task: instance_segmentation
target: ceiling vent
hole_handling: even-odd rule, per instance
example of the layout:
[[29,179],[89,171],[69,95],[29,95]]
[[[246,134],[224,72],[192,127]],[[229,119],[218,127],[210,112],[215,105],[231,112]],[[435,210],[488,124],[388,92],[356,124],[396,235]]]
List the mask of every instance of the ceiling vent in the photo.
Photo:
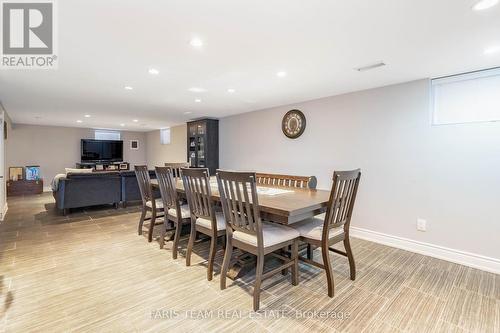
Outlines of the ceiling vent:
[[383,62],[380,62],[376,63],[360,67],[354,69],[357,71],[362,72],[371,70],[385,66],[387,65]]

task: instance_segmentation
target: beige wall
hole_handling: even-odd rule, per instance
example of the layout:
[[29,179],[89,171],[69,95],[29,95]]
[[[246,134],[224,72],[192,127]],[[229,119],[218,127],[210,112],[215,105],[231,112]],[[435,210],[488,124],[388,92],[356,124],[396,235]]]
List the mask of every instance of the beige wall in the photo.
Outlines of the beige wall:
[[[220,164],[222,168],[265,171],[318,176],[319,188],[330,189],[333,170],[361,168],[363,173],[352,223],[354,226],[386,234],[500,259],[498,240],[500,233],[500,211],[498,207],[500,190],[500,123],[480,123],[444,126],[431,126],[429,103],[429,80],[413,82],[248,113],[220,119]],[[307,116],[307,127],[304,134],[296,140],[287,139],[281,132],[281,120],[284,112],[297,107]],[[424,218],[428,221],[427,232],[416,231],[416,218]]]
[[[15,166],[40,165],[45,188],[49,186],[54,176],[59,173],[64,173],[66,167],[75,167],[75,163],[80,162],[81,151],[80,144],[80,139],[94,138],[94,129],[26,125],[16,124],[10,130],[8,134],[6,167]],[[146,133],[122,131],[122,139],[124,142],[124,160],[128,162],[132,165],[146,163]],[[139,140],[139,150],[131,150],[129,141],[133,139]]]
[[147,163],[150,169],[156,166],[162,166],[167,162],[187,162],[187,127],[185,124],[179,126],[171,127],[171,143],[167,145],[162,145],[160,142],[160,130],[147,132]]

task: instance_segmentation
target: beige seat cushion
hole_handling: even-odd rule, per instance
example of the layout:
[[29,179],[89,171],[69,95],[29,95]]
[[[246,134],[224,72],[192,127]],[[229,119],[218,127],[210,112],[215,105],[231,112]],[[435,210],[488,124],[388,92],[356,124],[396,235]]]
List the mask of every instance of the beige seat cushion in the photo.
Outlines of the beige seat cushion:
[[[181,205],[180,207],[181,213],[181,217],[182,219],[186,219],[190,217],[190,213],[189,206],[187,205]],[[172,208],[171,207],[168,211],[168,215],[170,215],[176,217],[177,217],[177,213],[176,209]]]
[[[159,199],[155,199],[155,205],[157,209],[163,209],[163,202],[162,200],[158,198]],[[146,206],[152,208],[152,203],[151,201],[147,201],[146,204]]]
[[[264,247],[268,247],[297,238],[299,237],[299,233],[294,229],[281,225],[273,223],[262,222],[263,234],[263,239]],[[233,231],[233,238],[242,242],[255,246],[257,246],[257,237],[241,231]]]
[[[316,240],[322,240],[322,235],[324,223],[325,214],[321,214],[309,219],[295,223],[290,225],[290,227],[298,231],[302,237],[311,239]],[[332,238],[341,234],[344,232],[343,226],[339,227],[330,229],[329,233],[329,237]]]
[[[226,228],[226,224],[225,219],[223,214],[219,212],[216,213],[217,230],[225,230]],[[210,219],[201,218],[197,218],[196,223],[197,224],[201,226],[206,228],[211,229],[211,223],[212,223]]]

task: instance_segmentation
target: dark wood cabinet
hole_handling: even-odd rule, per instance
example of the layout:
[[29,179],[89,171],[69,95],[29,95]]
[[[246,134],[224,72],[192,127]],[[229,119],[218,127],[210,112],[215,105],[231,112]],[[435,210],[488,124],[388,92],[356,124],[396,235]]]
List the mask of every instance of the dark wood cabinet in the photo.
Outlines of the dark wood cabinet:
[[192,121],[187,123],[187,151],[188,155],[187,157],[191,167],[201,167],[209,169],[210,175],[214,175],[217,168],[219,168],[219,142],[218,119],[200,119],[202,120]]
[[17,181],[9,180],[7,183],[7,196],[31,195],[36,194],[41,194],[43,191],[43,180],[18,180]]

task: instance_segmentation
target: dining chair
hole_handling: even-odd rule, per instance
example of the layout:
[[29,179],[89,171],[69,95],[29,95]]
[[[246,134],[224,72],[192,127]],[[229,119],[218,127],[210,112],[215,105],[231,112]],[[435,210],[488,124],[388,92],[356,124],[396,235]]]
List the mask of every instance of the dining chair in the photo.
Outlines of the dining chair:
[[176,162],[174,163],[165,163],[164,165],[165,167],[169,167],[172,169],[172,173],[174,177],[174,178],[179,179],[181,178],[181,169],[184,168],[189,168],[190,166],[190,164],[186,162],[179,162],[181,163]]
[[197,232],[199,232],[210,237],[210,246],[207,271],[207,279],[210,281],[213,277],[213,266],[216,253],[218,237],[225,235],[226,229],[226,224],[224,219],[224,215],[220,212],[216,212],[214,202],[212,199],[211,189],[209,176],[209,172],[207,168],[195,168],[197,169],[182,168],[181,173],[183,182],[190,211],[191,225],[191,229],[186,256],[186,265],[190,267],[191,261],[191,256],[193,247]]
[[299,176],[278,174],[256,173],[256,180],[257,184],[264,185],[278,186],[294,188],[304,188],[315,189],[317,184],[317,180],[315,176]]
[[[177,181],[173,174],[173,170],[169,167],[156,167],[155,170],[164,210],[164,224],[160,239],[160,248],[164,247],[166,231],[175,230],[173,242],[172,255],[173,259],[177,259],[179,240],[183,225],[190,223],[190,214],[188,205],[181,205],[181,201],[177,193],[176,183]],[[168,228],[169,221],[173,222],[174,228]]]
[[[289,225],[300,233],[300,240],[312,246],[321,248],[323,264],[316,262],[311,258],[304,258],[299,256],[300,260],[311,265],[324,269],[327,277],[328,293],[329,298],[334,296],[334,281],[331,261],[329,254],[330,251],[347,257],[349,263],[351,280],[355,280],[356,272],[354,258],[350,244],[349,233],[350,222],[362,171],[359,169],[350,171],[335,171],[333,175],[333,183],[329,201],[326,213],[291,225]],[[345,252],[331,247],[335,244],[343,241]]]
[[[234,247],[257,256],[255,281],[253,293],[253,311],[259,310],[261,285],[263,280],[280,272],[287,272],[288,268],[292,266],[292,285],[297,285],[299,280],[298,271],[298,242],[299,234],[296,230],[279,224],[262,221],[258,200],[256,182],[256,174],[247,172],[233,172],[217,170],[216,174],[221,201],[226,223],[226,247],[221,274],[220,286],[222,290],[226,288],[226,277]],[[264,273],[264,258],[268,253],[285,262],[278,267]],[[290,258],[281,255],[273,252],[287,248],[292,247]]]
[[[149,172],[147,166],[143,165],[136,165],[134,168],[142,200],[142,211],[139,223],[138,230],[138,234],[142,235],[143,224],[145,220],[150,220],[148,231],[148,242],[152,242],[153,230],[155,225],[163,223],[161,222],[157,223],[156,218],[163,216],[163,201],[159,198],[155,199],[153,194]],[[148,211],[152,212],[151,213],[151,217],[147,218],[146,216]]]

